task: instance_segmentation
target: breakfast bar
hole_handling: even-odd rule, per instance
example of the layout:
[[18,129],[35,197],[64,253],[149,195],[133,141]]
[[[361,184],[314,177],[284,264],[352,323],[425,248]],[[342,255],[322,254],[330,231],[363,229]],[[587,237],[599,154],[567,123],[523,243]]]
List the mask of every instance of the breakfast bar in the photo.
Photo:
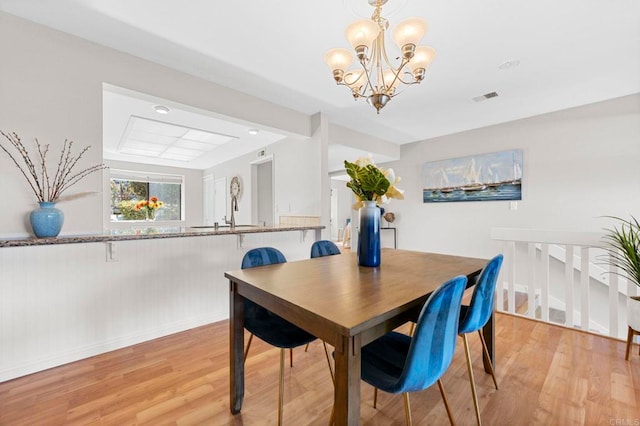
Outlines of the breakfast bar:
[[74,361],[225,319],[229,316],[229,294],[224,272],[239,268],[243,254],[252,247],[275,246],[282,250],[291,261],[308,258],[311,244],[318,238],[322,226],[276,226],[272,227],[238,226],[234,228],[165,228],[141,222],[128,229],[94,234],[41,239],[31,238],[0,239],[0,382]]
[[309,231],[315,231],[315,239],[320,239],[320,231],[325,227],[321,226],[305,226],[287,225],[273,226],[239,225],[235,227],[223,226],[218,227],[210,226],[178,227],[135,226],[127,229],[110,230],[99,234],[88,234],[68,236],[62,236],[47,238],[38,238],[32,237],[0,239],[0,248],[7,247],[15,247],[68,244],[126,241],[139,240],[175,238],[188,237],[203,237],[221,235],[238,235],[292,231],[300,231],[305,234]]

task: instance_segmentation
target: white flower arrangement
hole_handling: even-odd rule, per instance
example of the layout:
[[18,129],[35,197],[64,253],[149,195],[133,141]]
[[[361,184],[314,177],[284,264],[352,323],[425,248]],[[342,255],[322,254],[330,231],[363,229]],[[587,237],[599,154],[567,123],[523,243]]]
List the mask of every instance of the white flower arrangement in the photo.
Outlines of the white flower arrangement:
[[375,165],[370,154],[368,157],[363,157],[359,158],[353,163],[346,161],[344,162],[346,171],[351,179],[346,186],[350,188],[355,194],[357,201],[353,206],[354,210],[361,208],[364,201],[375,201],[378,206],[386,204],[393,198],[398,199],[404,199],[404,191],[395,186],[402,178],[395,176],[394,170],[390,168],[385,170]]

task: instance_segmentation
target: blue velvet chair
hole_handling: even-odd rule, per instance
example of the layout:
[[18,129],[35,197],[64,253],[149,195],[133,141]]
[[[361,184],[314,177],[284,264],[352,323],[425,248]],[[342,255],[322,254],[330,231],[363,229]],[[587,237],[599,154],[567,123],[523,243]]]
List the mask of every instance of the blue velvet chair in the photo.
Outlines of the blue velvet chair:
[[402,393],[404,398],[405,412],[407,424],[412,425],[409,397],[408,393],[425,389],[437,382],[451,423],[455,423],[440,379],[451,363],[456,346],[461,302],[467,280],[463,275],[446,282],[433,292],[426,302],[418,318],[413,336],[409,336],[396,332],[391,332],[372,342],[362,348],[361,376],[363,380],[378,389],[395,394]]
[[[487,347],[481,330],[488,322],[493,312],[494,306],[494,297],[496,289],[497,278],[503,261],[503,256],[500,254],[490,260],[481,273],[475,286],[469,306],[463,305],[461,307],[460,319],[458,333],[463,339],[471,388],[476,416],[478,424],[481,425],[481,420],[477,397],[467,336],[467,333],[478,332],[482,345],[485,356],[489,359]],[[498,386],[492,364],[488,363],[496,390]]]
[[335,255],[342,254],[336,244],[331,241],[327,240],[320,240],[314,242],[311,247],[310,257],[313,258],[321,257],[331,255]]
[[[251,333],[244,356],[246,360],[253,335],[274,346],[280,348],[280,366],[278,420],[278,425],[282,425],[285,350],[304,345],[316,339],[316,337],[264,308],[249,300],[245,300],[244,307],[244,327]],[[270,247],[250,249],[244,256],[242,263],[242,269],[287,262],[285,256],[277,249]]]

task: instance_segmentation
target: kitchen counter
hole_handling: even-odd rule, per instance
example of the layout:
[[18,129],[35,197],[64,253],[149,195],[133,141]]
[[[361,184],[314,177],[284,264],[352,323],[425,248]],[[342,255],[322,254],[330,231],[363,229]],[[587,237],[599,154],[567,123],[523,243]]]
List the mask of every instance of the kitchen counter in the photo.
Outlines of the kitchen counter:
[[240,225],[234,228],[226,227],[220,227],[216,230],[213,226],[209,227],[167,227],[137,226],[127,229],[111,230],[101,234],[92,234],[68,236],[62,236],[50,238],[39,238],[31,237],[4,239],[0,238],[0,247],[16,247],[50,245],[102,242],[110,242],[134,240],[159,239],[172,238],[210,236],[235,234],[240,235],[244,234],[295,231],[305,231],[314,230],[319,234],[320,230],[326,228],[322,226],[291,226],[287,225],[269,226]]
[[224,275],[226,271],[239,269],[245,252],[253,248],[269,246],[278,248],[290,262],[309,258],[311,246],[320,236],[323,227],[316,224],[267,227],[239,226],[233,229],[162,227],[160,223],[139,222],[124,229],[89,235],[68,235],[47,239],[26,238],[0,239],[0,250],[0,382],[135,344],[229,318],[229,282]]

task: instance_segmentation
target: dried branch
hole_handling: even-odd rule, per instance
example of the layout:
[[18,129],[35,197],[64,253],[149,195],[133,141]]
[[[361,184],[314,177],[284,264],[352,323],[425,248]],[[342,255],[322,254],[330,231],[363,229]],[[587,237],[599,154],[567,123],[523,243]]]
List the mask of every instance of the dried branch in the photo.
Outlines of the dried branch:
[[44,152],[43,153],[40,143],[36,137],[35,140],[37,147],[40,160],[41,176],[41,183],[42,181],[44,187],[40,190],[46,193],[50,197],[49,189],[50,191],[50,187],[48,188],[44,185],[49,183],[49,178],[47,174],[46,161],[46,156],[48,152],[49,148],[49,144],[46,144]]
[[81,192],[70,195],[67,195],[59,197],[57,202],[63,202],[70,201],[90,196],[94,196],[99,194],[98,192],[94,191],[87,191],[85,192]]
[[[1,135],[9,141],[10,145],[17,153],[11,151],[0,142],[0,147],[9,157],[24,176],[39,202],[55,202],[59,200],[63,192],[90,174],[108,168],[103,164],[97,164],[75,173],[73,172],[78,162],[91,146],[84,147],[76,156],[72,153],[73,141],[65,140],[58,162],[55,174],[52,179],[47,167],[47,156],[49,152],[49,143],[43,146],[35,139],[37,149],[38,167],[34,164],[28,151],[19,137],[15,132],[7,133],[0,131]],[[67,196],[66,200],[73,199],[73,196]],[[17,159],[21,158],[24,165]]]
[[40,186],[37,182],[37,175],[35,175],[35,182],[33,181],[34,177],[34,169],[27,152],[16,133],[8,134],[1,131],[0,132],[22,156],[23,160],[26,164],[26,167],[31,177],[27,174],[23,168],[14,157],[11,152],[6,149],[4,145],[0,144],[0,148],[8,155],[23,175],[31,188],[38,199],[41,199],[42,195],[39,191]]

